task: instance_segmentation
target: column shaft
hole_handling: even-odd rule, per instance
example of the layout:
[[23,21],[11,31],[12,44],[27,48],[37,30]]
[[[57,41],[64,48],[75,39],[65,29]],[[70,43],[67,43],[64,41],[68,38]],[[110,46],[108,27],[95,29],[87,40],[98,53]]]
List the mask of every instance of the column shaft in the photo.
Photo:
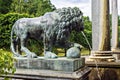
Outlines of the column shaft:
[[117,0],[112,0],[111,4],[112,2],[112,42],[111,40],[112,45],[112,49],[114,49],[118,48],[118,13]]
[[100,41],[99,46],[99,50],[101,51],[105,51],[110,50],[110,27],[109,23],[110,25],[109,18],[109,0],[100,0],[100,30],[99,35],[100,33],[99,37]]

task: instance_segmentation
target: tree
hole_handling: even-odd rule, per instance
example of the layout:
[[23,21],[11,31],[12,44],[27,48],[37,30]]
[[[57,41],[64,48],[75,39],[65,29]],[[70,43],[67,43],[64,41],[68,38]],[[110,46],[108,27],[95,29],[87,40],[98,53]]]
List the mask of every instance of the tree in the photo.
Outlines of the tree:
[[[84,17],[84,33],[90,44],[91,46],[92,44],[92,23],[89,18],[88,16],[84,16],[83,19]],[[70,38],[70,41],[78,43],[84,46],[84,47],[89,49],[89,46],[85,39],[85,38],[81,32],[80,33],[73,31]]]
[[91,31],[92,29],[92,24],[88,16],[84,16],[84,25],[87,30]]
[[36,16],[40,16],[44,14],[45,12],[49,12],[55,9],[54,5],[51,4],[50,0],[13,0],[12,4],[11,5],[11,11],[14,12],[21,13],[25,13],[32,14]]

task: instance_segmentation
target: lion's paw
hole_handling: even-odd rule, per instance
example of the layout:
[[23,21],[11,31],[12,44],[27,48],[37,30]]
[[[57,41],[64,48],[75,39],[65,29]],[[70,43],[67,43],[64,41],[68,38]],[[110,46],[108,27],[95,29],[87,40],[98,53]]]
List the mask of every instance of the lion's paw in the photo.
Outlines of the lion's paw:
[[31,52],[28,56],[27,54],[27,57],[32,58],[37,58],[37,55],[35,53]]
[[44,56],[46,58],[53,58],[51,59],[56,58],[58,57],[56,54],[49,51],[47,51]]
[[68,49],[66,53],[67,58],[80,58],[80,50],[76,47],[72,47]]
[[23,56],[17,53],[13,55],[15,56],[13,57],[21,57]]

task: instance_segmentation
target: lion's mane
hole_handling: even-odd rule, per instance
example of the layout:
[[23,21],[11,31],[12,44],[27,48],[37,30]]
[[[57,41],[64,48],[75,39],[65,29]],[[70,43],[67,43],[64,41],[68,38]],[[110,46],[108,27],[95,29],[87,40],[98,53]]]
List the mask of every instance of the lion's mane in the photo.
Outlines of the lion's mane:
[[[58,14],[60,18],[59,23],[58,21],[57,29],[59,29],[55,32],[57,32],[57,40],[62,39],[62,37],[66,37],[65,34],[67,32],[71,32],[71,31],[75,29],[79,31],[81,30],[79,28],[83,27],[83,14],[80,10],[80,9],[76,7],[72,8],[70,7],[68,8],[63,8],[55,10],[54,12],[58,13]],[[67,33],[68,35],[69,37],[69,34]]]

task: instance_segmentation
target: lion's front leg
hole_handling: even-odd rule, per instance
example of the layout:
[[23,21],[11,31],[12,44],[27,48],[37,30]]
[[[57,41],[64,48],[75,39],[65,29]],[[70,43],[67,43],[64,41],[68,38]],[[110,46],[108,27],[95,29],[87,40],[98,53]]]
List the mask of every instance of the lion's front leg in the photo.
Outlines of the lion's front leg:
[[57,58],[57,55],[56,54],[52,52],[52,45],[51,41],[47,42],[48,41],[44,42],[44,57],[47,58]]

